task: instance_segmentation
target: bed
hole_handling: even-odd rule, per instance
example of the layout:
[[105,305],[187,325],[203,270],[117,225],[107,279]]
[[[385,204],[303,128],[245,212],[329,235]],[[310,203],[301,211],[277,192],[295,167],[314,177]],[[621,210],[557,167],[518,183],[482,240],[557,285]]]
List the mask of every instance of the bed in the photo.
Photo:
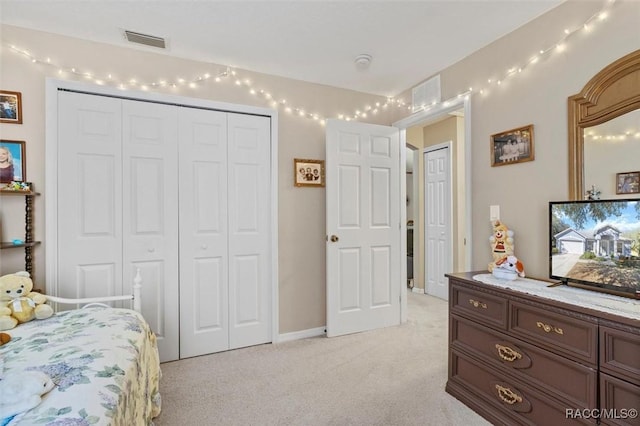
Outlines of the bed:
[[[4,361],[4,372],[31,370],[41,371],[49,375],[55,384],[54,389],[44,395],[41,403],[31,410],[17,415],[7,422],[9,426],[22,425],[152,425],[161,408],[159,381],[161,373],[155,336],[140,313],[140,277],[138,273],[135,282],[133,295],[91,299],[65,299],[49,296],[50,302],[59,303],[88,304],[82,308],[56,312],[51,318],[27,322],[8,331],[13,339],[0,348],[0,356]],[[134,309],[114,308],[101,303],[131,299]]]

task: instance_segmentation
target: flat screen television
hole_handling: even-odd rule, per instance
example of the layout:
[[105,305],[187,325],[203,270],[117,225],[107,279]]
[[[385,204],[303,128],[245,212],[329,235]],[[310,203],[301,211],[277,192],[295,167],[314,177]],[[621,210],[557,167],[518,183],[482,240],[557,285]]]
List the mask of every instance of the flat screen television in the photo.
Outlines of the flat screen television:
[[568,201],[549,202],[549,259],[550,277],[561,281],[565,284],[640,299],[640,199],[629,199]]

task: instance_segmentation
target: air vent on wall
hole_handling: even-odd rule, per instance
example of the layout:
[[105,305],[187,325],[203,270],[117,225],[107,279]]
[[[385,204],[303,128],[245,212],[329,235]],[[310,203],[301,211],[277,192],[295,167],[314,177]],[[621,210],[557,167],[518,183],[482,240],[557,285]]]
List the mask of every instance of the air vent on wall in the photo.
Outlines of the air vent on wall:
[[166,47],[165,39],[163,38],[139,33],[127,30],[124,30],[124,34],[126,39],[130,42],[158,48],[165,49]]
[[436,76],[416,86],[412,90],[412,112],[416,112],[424,109],[428,106],[441,102],[441,98],[440,75],[436,75]]

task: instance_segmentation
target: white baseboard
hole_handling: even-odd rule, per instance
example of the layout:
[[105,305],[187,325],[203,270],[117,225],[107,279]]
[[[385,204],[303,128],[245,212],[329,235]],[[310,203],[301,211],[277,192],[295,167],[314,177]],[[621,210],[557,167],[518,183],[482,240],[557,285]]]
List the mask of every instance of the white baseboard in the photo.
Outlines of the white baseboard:
[[412,290],[412,292],[421,294],[425,294],[425,290],[421,288],[413,287]]
[[326,334],[326,329],[327,328],[323,327],[316,328],[281,334],[278,337],[277,343],[279,343],[296,340],[313,337],[321,336]]

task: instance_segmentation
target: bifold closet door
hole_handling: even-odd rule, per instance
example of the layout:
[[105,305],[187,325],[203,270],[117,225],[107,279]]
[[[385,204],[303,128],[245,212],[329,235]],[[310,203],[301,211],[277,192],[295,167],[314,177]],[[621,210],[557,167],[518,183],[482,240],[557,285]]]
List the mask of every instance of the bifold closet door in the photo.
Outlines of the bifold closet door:
[[71,298],[119,295],[131,292],[136,268],[140,268],[143,279],[143,314],[157,336],[161,360],[178,359],[178,319],[177,190],[177,107],[101,96],[60,91],[58,95],[58,230],[58,256],[57,273],[58,295]]
[[179,115],[180,159],[180,357],[184,358],[271,341],[270,188],[270,119],[265,117],[181,108]]
[[226,113],[188,108],[181,108],[179,112],[179,136],[181,141],[179,154],[180,174],[180,326],[180,357],[185,358],[229,349],[228,304],[227,205],[227,132]]
[[228,114],[228,177],[229,207],[228,211],[229,243],[229,297],[230,349],[271,342],[271,315],[272,311],[271,296],[272,291],[270,250],[271,234],[270,224],[271,212],[270,163],[271,149],[270,130],[271,120],[267,117],[236,114]]
[[123,294],[122,223],[122,137],[121,100],[107,97],[100,97],[61,91],[58,95],[59,118],[58,123],[58,195],[57,232],[58,236],[57,259],[57,296],[70,298],[85,297],[112,296]]
[[177,154],[178,150],[177,117],[178,107],[150,102],[123,100],[123,172],[124,180],[122,188],[123,208],[123,236],[122,247],[126,286],[130,286],[135,272],[139,268],[143,278],[142,289],[142,313],[156,335],[161,361],[177,360],[179,356],[178,295],[178,189],[179,183]]

